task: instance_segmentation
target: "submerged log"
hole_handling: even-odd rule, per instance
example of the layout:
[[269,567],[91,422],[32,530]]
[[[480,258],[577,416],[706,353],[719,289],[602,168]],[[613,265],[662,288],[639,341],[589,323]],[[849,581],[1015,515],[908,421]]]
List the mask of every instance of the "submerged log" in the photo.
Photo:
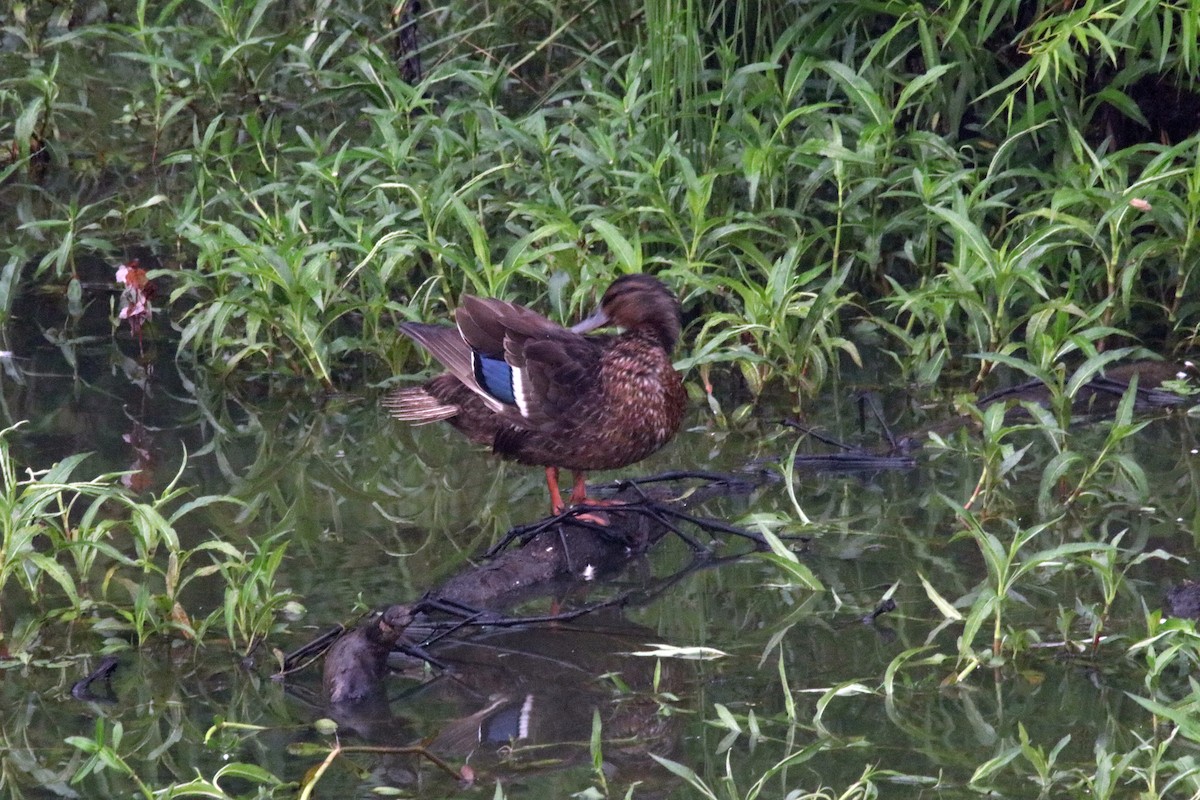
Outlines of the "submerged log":
[[396,605],[389,608],[382,614],[341,637],[331,646],[325,657],[323,683],[325,698],[332,704],[356,704],[375,699],[387,670],[387,660],[393,648],[414,619],[411,606]]
[[[762,475],[752,478],[722,475],[678,473],[672,479],[699,478],[705,482],[675,498],[657,489],[653,500],[639,484],[627,483],[607,505],[580,507],[512,531],[496,551],[519,539],[521,546],[503,549],[481,564],[461,571],[410,605],[395,605],[336,640],[325,656],[323,683],[325,697],[334,706],[376,705],[383,700],[380,690],[391,653],[399,649],[442,667],[439,660],[423,650],[417,642],[431,643],[467,625],[499,628],[573,619],[596,609],[621,603],[620,599],[530,620],[505,616],[503,611],[523,601],[614,574],[670,533],[679,536],[702,557],[709,558],[707,547],[684,529],[739,535],[750,540],[754,549],[766,548],[761,537],[718,521],[694,517],[685,510],[686,505],[720,495],[748,491],[762,482]],[[312,651],[304,647],[284,664],[287,671]]]
[[[615,573],[671,533],[682,538],[694,552],[705,553],[709,547],[692,536],[688,530],[712,534],[730,534],[748,539],[756,549],[766,548],[762,537],[716,520],[693,516],[686,511],[688,507],[715,497],[747,492],[765,482],[762,474],[743,477],[710,473],[672,473],[619,485],[617,493],[601,505],[579,507],[510,531],[506,539],[488,553],[489,559],[448,579],[441,586],[430,589],[421,602],[427,607],[460,607],[498,611],[567,583],[587,582]],[[659,485],[663,477],[675,482],[690,479],[702,480],[701,485],[674,493]],[[508,547],[519,540],[521,547]]]
[[[325,710],[340,728],[379,746],[380,766],[396,785],[411,785],[421,778],[410,759],[420,756],[468,761],[474,768],[521,764],[524,770],[544,771],[590,760],[594,719],[599,718],[604,732],[606,770],[620,770],[628,783],[662,778],[649,752],[670,757],[679,747],[680,715],[662,715],[660,697],[663,692],[685,693],[698,674],[693,664],[681,660],[649,658],[635,653],[656,637],[653,630],[627,621],[619,610],[612,608],[568,623],[474,630],[469,636],[446,639],[438,647],[444,670],[434,676],[424,675],[403,690],[405,712],[394,713],[380,679],[388,662],[379,649],[378,616],[341,640],[353,642],[331,650],[326,660],[342,663],[339,680],[355,674],[367,692],[354,692],[356,700],[331,703]],[[414,716],[433,721],[436,732],[423,731],[409,722]],[[595,679],[598,674],[610,675],[623,689],[615,695],[611,683]]]
[[560,519],[533,527],[522,547],[505,550],[484,564],[455,575],[426,595],[426,601],[452,604],[479,609],[495,609],[511,607],[514,603],[541,592],[551,582],[574,579],[588,581],[613,572],[626,564],[632,558],[643,553],[670,530],[652,514],[643,511],[621,510],[614,507],[602,512],[608,520],[607,526],[580,521],[569,512]]
[[[1134,395],[1134,411],[1143,412],[1183,405],[1189,401],[1188,397],[1170,390],[1169,385],[1175,381],[1183,381],[1196,374],[1195,366],[1191,362],[1137,361],[1117,365],[1092,378],[1080,386],[1072,400],[1072,413],[1079,416],[1111,416],[1136,377],[1137,385]],[[1022,401],[1046,406],[1051,400],[1051,391],[1043,382],[1035,380],[993,392],[980,399],[977,405],[982,409],[999,402]]]
[[[1194,380],[1197,375],[1196,365],[1190,361],[1136,361],[1116,365],[1107,369],[1104,374],[1095,376],[1080,386],[1072,399],[1071,410],[1073,417],[1084,420],[1111,418],[1136,377],[1137,383],[1133,400],[1133,412],[1142,414],[1179,407],[1195,402],[1195,397],[1173,390],[1173,383]],[[997,404],[1009,405],[1005,413],[1007,422],[1028,419],[1029,413],[1023,404],[1048,407],[1052,399],[1051,389],[1039,380],[1033,380],[986,394],[975,403],[980,411]],[[940,421],[896,439],[886,453],[909,453],[920,449],[931,433],[944,437],[966,428],[978,430],[979,420],[965,415]]]

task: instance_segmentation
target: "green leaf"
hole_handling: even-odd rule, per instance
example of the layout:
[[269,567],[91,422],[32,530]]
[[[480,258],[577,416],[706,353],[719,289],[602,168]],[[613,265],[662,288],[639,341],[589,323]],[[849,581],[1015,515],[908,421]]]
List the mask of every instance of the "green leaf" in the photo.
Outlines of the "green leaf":
[[962,614],[933,587],[923,574],[918,573],[918,576],[924,588],[927,595],[937,608],[944,618],[954,620],[963,620]]
[[885,109],[879,95],[868,81],[841,62],[833,61],[823,61],[819,67],[829,74],[842,88],[855,104],[855,109],[867,112],[876,125],[890,125],[892,119]]
[[598,232],[614,256],[617,263],[627,272],[642,272],[642,259],[637,244],[629,240],[613,225],[606,220],[599,218],[593,218],[589,222],[592,228]]

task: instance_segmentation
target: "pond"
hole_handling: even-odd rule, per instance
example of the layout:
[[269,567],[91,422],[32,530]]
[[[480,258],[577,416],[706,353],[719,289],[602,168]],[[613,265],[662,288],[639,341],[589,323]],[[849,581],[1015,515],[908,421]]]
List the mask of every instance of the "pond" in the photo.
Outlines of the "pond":
[[[11,797],[117,797],[172,787],[180,794],[220,789],[234,796],[289,796],[306,780],[320,797],[463,796],[550,797],[754,797],[803,797],[868,796],[872,786],[890,797],[1031,797],[1041,788],[1106,793],[1157,781],[1185,795],[1198,791],[1191,747],[1162,723],[1180,717],[1163,698],[1188,697],[1190,623],[1160,620],[1164,592],[1190,576],[1198,528],[1196,418],[1181,411],[1138,416],[1146,426],[1122,439],[1111,416],[1076,423],[1060,438],[1017,417],[992,434],[943,429],[902,469],[817,470],[803,457],[833,452],[833,446],[784,422],[790,400],[760,403],[752,414],[714,415],[697,384],[685,428],[667,448],[620,474],[600,473],[594,482],[678,470],[739,476],[747,486],[688,508],[691,514],[781,538],[784,551],[764,558],[742,537],[698,531],[704,554],[670,535],[612,576],[544,587],[505,612],[534,617],[622,597],[622,602],[568,621],[467,629],[428,648],[444,669],[397,657],[376,701],[352,710],[327,708],[318,663],[276,681],[279,659],[340,623],[354,625],[364,611],[407,602],[474,565],[511,528],[544,517],[548,504],[541,470],[499,462],[443,426],[407,427],[384,416],[376,390],[312,398],[278,386],[258,403],[230,398],[161,354],[147,373],[128,334],[43,327],[17,336],[2,387],[6,421],[31,420],[8,436],[15,463],[41,469],[79,452],[92,452],[73,478],[123,471],[131,492],[147,502],[173,484],[189,488],[167,510],[204,496],[230,496],[239,502],[201,504],[173,522],[180,546],[147,554],[158,572],[112,559],[76,590],[89,599],[76,614],[53,579],[31,596],[12,577],[3,593],[0,784]],[[894,386],[886,372],[848,372],[813,404],[803,425],[834,440],[879,451],[888,438],[955,417],[951,406]],[[473,785],[448,775],[414,747],[471,771]],[[215,614],[201,646],[178,632]],[[107,652],[117,658],[114,672],[81,686]],[[139,547],[114,526],[111,548],[132,557]],[[1065,451],[1080,454],[1085,469],[1054,472]],[[716,395],[731,410],[738,391],[733,381]],[[197,578],[172,593],[170,580],[196,570]],[[270,612],[255,622],[251,594]],[[208,546],[220,539],[245,561]],[[119,519],[125,510],[106,505],[97,513]],[[79,522],[83,502],[62,516]]]

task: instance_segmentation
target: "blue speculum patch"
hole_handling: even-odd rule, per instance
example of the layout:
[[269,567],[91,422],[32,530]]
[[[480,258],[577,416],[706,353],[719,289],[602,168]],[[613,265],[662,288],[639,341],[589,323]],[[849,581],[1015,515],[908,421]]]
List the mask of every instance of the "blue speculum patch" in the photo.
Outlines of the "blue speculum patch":
[[495,398],[507,404],[516,405],[513,381],[513,368],[503,360],[489,357],[475,352],[473,359],[475,376],[479,385]]

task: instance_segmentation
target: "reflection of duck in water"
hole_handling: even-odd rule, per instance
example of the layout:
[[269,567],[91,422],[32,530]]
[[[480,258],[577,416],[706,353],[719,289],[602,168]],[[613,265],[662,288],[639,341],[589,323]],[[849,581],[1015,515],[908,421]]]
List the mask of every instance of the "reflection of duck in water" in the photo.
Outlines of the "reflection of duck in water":
[[654,637],[653,631],[624,619],[619,613],[600,613],[550,627],[531,626],[479,632],[467,638],[441,643],[436,652],[452,669],[455,680],[431,682],[406,699],[407,713],[426,724],[430,750],[441,757],[479,764],[507,761],[541,769],[585,762],[590,756],[588,744],[595,714],[600,713],[606,761],[636,771],[654,768],[647,752],[670,756],[677,748],[680,716],[662,714],[659,692],[685,693],[697,674],[693,664],[666,659],[659,660],[630,655]]
[[[399,329],[427,349],[448,371],[419,387],[399,389],[383,401],[393,417],[418,424],[445,419],[475,443],[488,445],[502,458],[545,467],[553,514],[565,508],[557,482],[560,467],[574,471],[573,504],[586,503],[585,471],[625,467],[650,455],[672,438],[681,424],[687,397],[670,357],[681,332],[679,301],[659,279],[641,274],[621,276],[608,287],[597,313],[567,330],[527,308],[507,302],[464,295],[455,314],[456,327],[405,322]],[[584,332],[608,325],[619,327],[624,332],[614,336],[586,336]]]
[[[325,710],[344,731],[352,731],[368,742],[393,746],[420,738],[415,748],[455,762],[522,764],[523,774],[587,762],[594,715],[599,714],[605,741],[604,753],[608,767],[621,769],[626,780],[661,780],[662,774],[647,753],[669,756],[678,748],[680,715],[662,714],[662,693],[684,693],[697,676],[691,664],[633,656],[630,652],[655,635],[650,629],[628,622],[619,612],[603,611],[552,627],[526,626],[478,631],[446,638],[437,644],[437,659],[444,662],[437,676],[416,686],[406,679],[404,692],[389,692],[388,664],[391,647],[404,643],[403,628],[414,623],[413,606],[394,606],[340,639],[326,655],[324,685],[329,703]],[[415,781],[415,772],[405,777],[406,761],[386,760],[390,781],[405,784]],[[418,614],[416,639],[430,632]]]

